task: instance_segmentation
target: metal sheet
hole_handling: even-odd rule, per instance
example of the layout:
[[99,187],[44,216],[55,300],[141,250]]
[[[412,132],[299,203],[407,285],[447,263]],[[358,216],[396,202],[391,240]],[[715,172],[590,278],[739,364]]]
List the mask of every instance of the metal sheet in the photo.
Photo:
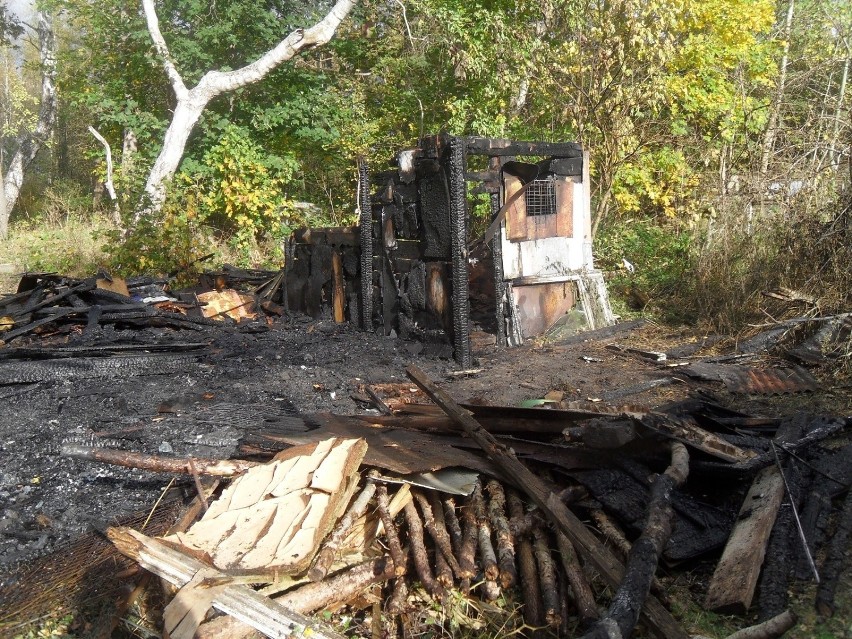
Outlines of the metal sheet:
[[521,325],[521,331],[524,338],[534,337],[542,334],[548,329],[561,317],[573,308],[575,301],[575,285],[570,279],[562,282],[527,286],[514,286],[512,290],[513,299]]
[[687,374],[696,378],[722,381],[730,391],[736,393],[769,395],[806,392],[812,392],[819,388],[819,382],[806,370],[798,366],[780,368],[760,369],[749,367],[700,362],[683,369]]

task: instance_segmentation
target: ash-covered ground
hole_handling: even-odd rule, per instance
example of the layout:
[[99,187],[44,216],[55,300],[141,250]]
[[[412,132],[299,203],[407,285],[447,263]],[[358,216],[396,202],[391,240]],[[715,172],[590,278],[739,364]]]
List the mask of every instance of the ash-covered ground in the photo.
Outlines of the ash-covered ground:
[[[734,397],[717,386],[697,385],[656,363],[606,347],[614,342],[644,348],[695,352],[701,340],[690,331],[666,330],[650,324],[603,339],[538,340],[516,349],[489,347],[476,354],[476,375],[449,377],[458,365],[431,354],[423,344],[363,332],[350,325],[296,317],[201,329],[194,331],[158,328],[126,329],[96,326],[64,336],[33,337],[0,354],[0,587],[18,564],[46,554],[87,531],[102,529],[120,518],[149,510],[175,476],[62,457],[62,443],[79,443],[153,454],[225,458],[235,454],[240,438],[265,429],[293,427],[293,415],[328,411],[345,414],[365,413],[370,407],[352,398],[366,384],[405,382],[405,367],[413,361],[460,402],[510,405],[557,390],[568,400],[600,400],[652,408],[696,394],[736,406],[754,415],[783,416],[805,408],[815,413],[834,412],[847,396],[843,388],[796,396]],[[175,480],[193,492],[192,478],[180,477]],[[649,382],[667,380],[651,389]]]
[[[62,443],[78,443],[155,454],[222,458],[234,455],[239,439],[252,432],[282,425],[290,415],[326,411],[349,414],[370,410],[351,398],[365,384],[405,381],[404,367],[415,362],[461,401],[509,405],[559,389],[578,399],[594,398],[608,391],[660,375],[644,363],[598,351],[604,344],[534,345],[509,350],[490,347],[477,355],[479,374],[450,381],[445,373],[458,369],[454,361],[431,356],[422,344],[366,333],[350,325],[296,318],[266,325],[263,321],[191,332],[156,328],[115,330],[111,325],[62,337],[34,337],[14,349],[29,348],[28,357],[0,358],[0,573],[6,574],[18,561],[51,551],[58,544],[94,527],[101,528],[119,517],[149,509],[173,476],[61,457]],[[123,352],[121,348],[148,346],[149,350]],[[583,353],[599,355],[594,363],[582,359]],[[100,348],[104,357],[91,356]]]

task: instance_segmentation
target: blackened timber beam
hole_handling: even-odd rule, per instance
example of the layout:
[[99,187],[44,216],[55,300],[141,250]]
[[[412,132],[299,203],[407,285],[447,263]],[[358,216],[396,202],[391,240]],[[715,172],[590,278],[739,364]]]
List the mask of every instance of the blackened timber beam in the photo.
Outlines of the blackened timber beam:
[[[496,234],[491,243],[493,262],[493,274],[495,290],[495,318],[497,326],[497,341],[499,346],[503,347],[507,346],[507,338],[505,309],[507,286],[504,277],[502,253],[502,241],[500,236]],[[490,199],[491,219],[498,215],[500,208],[500,194],[492,193]]]
[[505,156],[544,156],[567,157],[583,157],[582,146],[576,143],[535,142],[520,141],[472,136],[465,138],[466,151],[470,155]]
[[[618,589],[626,569],[605,545],[598,541],[581,520],[577,518],[553,492],[517,458],[511,450],[488,433],[471,414],[456,403],[447,393],[440,389],[417,366],[411,365],[405,370],[409,377],[438,405],[463,428],[500,470],[528,495],[556,526],[558,530],[566,535],[580,555],[594,566],[611,588]],[[643,610],[643,617],[656,636],[667,639],[687,639],[688,635],[683,628],[655,597],[648,595]]]
[[472,358],[470,339],[470,319],[467,226],[465,167],[465,145],[461,138],[453,137],[450,142],[449,180],[450,238],[452,261],[452,289],[453,339],[456,360],[463,369],[471,368]]
[[358,165],[358,205],[360,212],[359,226],[360,231],[361,303],[361,315],[360,322],[362,330],[372,330],[373,300],[373,261],[372,208],[370,194],[370,181],[369,168],[366,161],[361,158]]

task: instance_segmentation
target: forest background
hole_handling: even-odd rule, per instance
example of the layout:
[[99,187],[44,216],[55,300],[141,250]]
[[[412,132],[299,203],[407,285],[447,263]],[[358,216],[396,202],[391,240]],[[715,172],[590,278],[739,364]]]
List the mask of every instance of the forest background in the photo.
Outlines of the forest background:
[[[297,226],[346,225],[355,219],[358,157],[383,170],[397,150],[412,146],[420,135],[435,132],[582,143],[591,153],[595,254],[623,314],[631,307],[675,321],[697,323],[727,332],[766,318],[761,292],[785,287],[793,298],[806,299],[810,314],[848,311],[852,284],[852,213],[850,193],[852,126],[846,93],[852,52],[852,3],[834,0],[360,0],[327,44],[304,49],[257,82],[212,98],[199,118],[161,206],[145,208],[145,184],[177,105],[174,84],[152,39],[141,4],[115,0],[42,0],[31,15],[17,15],[1,3],[0,136],[6,207],[0,207],[0,261],[14,268],[88,275],[101,266],[123,276],[144,272],[178,272],[185,277],[209,264],[279,267],[286,235]],[[161,31],[177,73],[192,87],[209,71],[239,69],[267,52],[298,27],[310,27],[330,11],[331,1],[163,0],[155,3]],[[17,156],[32,154],[18,193],[9,194]],[[107,146],[113,169],[107,172]]]

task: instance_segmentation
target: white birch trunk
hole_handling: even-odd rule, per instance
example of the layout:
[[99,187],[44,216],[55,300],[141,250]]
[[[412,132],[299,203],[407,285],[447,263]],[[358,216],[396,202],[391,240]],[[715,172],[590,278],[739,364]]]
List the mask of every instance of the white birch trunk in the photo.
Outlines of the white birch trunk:
[[42,12],[37,13],[37,31],[39,43],[42,72],[42,89],[40,109],[37,124],[33,131],[22,134],[18,140],[18,147],[2,180],[4,205],[0,212],[0,238],[6,238],[8,231],[8,220],[17,201],[27,168],[53,133],[57,114],[57,101],[55,87],[56,69],[55,46],[55,35],[48,16]]
[[761,158],[761,176],[766,176],[777,132],[783,98],[784,94],[789,56],[791,33],[791,28],[794,12],[794,0],[789,0],[783,34],[784,40],[782,57],[779,67],[779,75],[776,87],[776,92],[771,106],[770,115],[764,135]]
[[166,132],[161,151],[154,163],[146,181],[144,199],[137,208],[133,221],[134,225],[144,216],[155,214],[160,210],[165,199],[167,185],[176,172],[182,158],[190,134],[207,104],[217,96],[259,81],[281,64],[295,56],[301,50],[327,43],[331,38],[342,21],[352,10],[358,0],[339,0],[325,17],[310,29],[296,29],[275,47],[250,64],[230,72],[208,71],[194,88],[188,90],[172,60],[166,43],[159,28],[153,0],[142,0],[150,34],[176,96],[177,102],[172,120]]

